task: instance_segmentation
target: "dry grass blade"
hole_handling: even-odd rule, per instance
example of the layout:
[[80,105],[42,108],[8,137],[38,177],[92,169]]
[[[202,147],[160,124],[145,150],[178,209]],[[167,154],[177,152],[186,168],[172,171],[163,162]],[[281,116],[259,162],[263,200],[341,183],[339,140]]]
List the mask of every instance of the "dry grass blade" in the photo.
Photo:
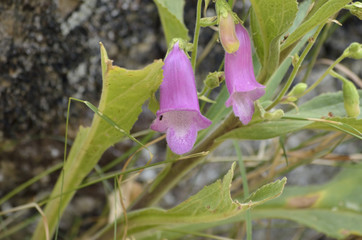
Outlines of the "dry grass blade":
[[30,208],[36,208],[38,212],[39,212],[42,217],[42,220],[45,227],[45,230],[46,240],[50,240],[49,230],[48,223],[47,219],[44,213],[37,203],[33,202],[34,203],[31,203],[23,205],[13,208],[10,209],[5,211],[0,212],[0,215],[4,215],[9,213],[19,211]]

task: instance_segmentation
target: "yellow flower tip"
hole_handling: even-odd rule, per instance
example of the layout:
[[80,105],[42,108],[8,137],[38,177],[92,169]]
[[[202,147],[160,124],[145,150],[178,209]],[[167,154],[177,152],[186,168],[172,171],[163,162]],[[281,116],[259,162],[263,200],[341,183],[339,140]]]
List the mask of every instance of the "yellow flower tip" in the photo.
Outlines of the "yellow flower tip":
[[236,36],[235,28],[235,24],[233,18],[231,14],[227,14],[226,16],[220,16],[219,27],[220,40],[223,47],[227,53],[232,53],[236,52],[239,48],[240,44],[239,41]]

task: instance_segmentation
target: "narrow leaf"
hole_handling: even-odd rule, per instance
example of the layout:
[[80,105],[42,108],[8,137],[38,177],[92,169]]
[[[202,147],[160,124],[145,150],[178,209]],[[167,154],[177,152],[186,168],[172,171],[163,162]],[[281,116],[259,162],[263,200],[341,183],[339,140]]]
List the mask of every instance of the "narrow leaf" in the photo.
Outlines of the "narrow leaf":
[[[330,17],[336,13],[340,10],[352,0],[330,0],[328,1],[323,1],[325,2],[322,6],[316,7],[315,5],[314,11],[311,11],[311,16],[292,33],[290,34],[288,38],[281,47],[281,51],[287,48],[297,41],[302,37],[308,32],[314,28],[322,23],[325,23],[328,19]],[[319,2],[324,2],[322,1],[317,1],[317,5],[318,3]]]
[[188,31],[183,22],[183,16],[184,0],[154,0],[155,3],[158,9],[159,14],[167,43],[169,43],[174,38],[181,38],[187,40],[189,39],[188,35]]

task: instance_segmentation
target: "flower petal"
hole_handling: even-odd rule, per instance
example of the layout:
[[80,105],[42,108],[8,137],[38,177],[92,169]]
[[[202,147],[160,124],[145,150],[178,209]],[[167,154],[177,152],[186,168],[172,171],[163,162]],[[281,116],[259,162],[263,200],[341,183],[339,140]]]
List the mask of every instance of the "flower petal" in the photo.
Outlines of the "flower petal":
[[158,115],[157,119],[155,119],[151,126],[151,129],[162,132],[166,132],[166,139],[169,146],[172,151],[177,154],[183,154],[190,151],[195,143],[198,131],[202,129],[207,128],[211,123],[211,121],[204,117],[197,111],[170,111],[162,114],[163,115]]
[[189,152],[192,148],[196,140],[197,135],[197,131],[195,127],[196,126],[191,125],[186,127],[174,125],[174,126],[167,129],[166,135],[166,139],[169,146],[171,150],[175,153],[180,155]]
[[232,104],[233,108],[234,114],[238,117],[243,124],[246,125],[250,122],[254,113],[254,101],[261,97],[260,96],[264,95],[265,91],[262,87],[261,89],[255,89],[254,91],[248,92],[236,92],[232,93],[228,100],[226,101],[225,105],[229,108]]

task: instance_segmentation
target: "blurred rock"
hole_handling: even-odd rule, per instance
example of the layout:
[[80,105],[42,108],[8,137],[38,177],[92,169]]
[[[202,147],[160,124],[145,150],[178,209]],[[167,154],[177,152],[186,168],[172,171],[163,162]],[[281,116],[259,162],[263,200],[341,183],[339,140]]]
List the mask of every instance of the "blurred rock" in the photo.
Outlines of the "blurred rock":
[[[23,2],[13,1],[0,1],[0,92],[1,102],[0,129],[2,138],[19,138],[25,135],[40,134],[59,134],[59,125],[65,122],[67,102],[70,96],[87,100],[96,104],[99,98],[101,89],[101,82],[99,48],[99,41],[103,42],[111,59],[118,65],[128,68],[139,68],[153,61],[154,58],[163,58],[163,50],[159,47],[158,40],[164,38],[160,30],[156,6],[150,1],[108,1],[92,0],[88,1],[70,0],[49,1],[39,0],[31,0]],[[77,114],[79,108],[78,104],[73,104],[72,109],[72,117],[82,117]]]

